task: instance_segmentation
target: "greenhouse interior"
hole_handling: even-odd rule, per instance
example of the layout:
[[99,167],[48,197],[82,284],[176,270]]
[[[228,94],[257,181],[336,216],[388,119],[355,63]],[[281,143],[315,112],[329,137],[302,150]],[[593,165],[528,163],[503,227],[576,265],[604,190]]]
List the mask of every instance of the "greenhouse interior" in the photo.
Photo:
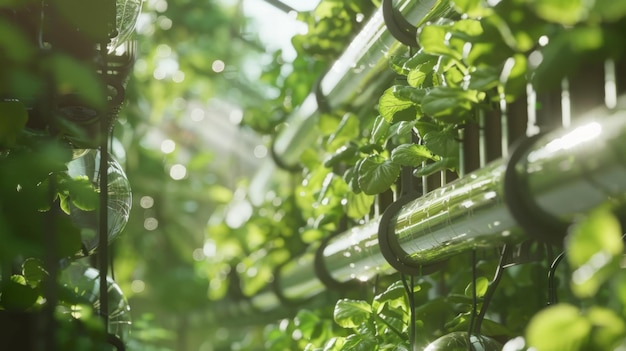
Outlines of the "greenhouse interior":
[[626,0],[0,0],[0,350],[31,351],[290,351],[583,351],[626,350],[626,46]]

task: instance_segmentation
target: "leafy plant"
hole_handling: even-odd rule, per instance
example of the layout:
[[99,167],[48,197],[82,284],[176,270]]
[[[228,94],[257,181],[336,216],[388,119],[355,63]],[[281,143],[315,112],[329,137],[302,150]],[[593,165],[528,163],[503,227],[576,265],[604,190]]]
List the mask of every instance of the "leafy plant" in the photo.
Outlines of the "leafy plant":
[[[613,350],[623,345],[626,335],[626,318],[624,313],[626,304],[623,288],[626,283],[624,271],[620,264],[624,252],[623,231],[616,217],[606,207],[595,211],[575,225],[566,241],[565,252],[571,274],[568,282],[575,299],[553,305],[538,313],[531,320],[526,331],[527,344],[540,351],[561,350],[588,350],[592,349]],[[568,337],[562,338],[550,338],[557,331]]]
[[[396,84],[383,92],[379,100],[378,113],[358,116],[342,111],[321,115],[318,127],[321,133],[318,143],[301,156],[305,180],[299,190],[299,202],[308,218],[314,218],[318,229],[331,230],[344,214],[357,220],[368,211],[350,212],[351,201],[358,203],[393,188],[403,166],[415,168],[414,176],[426,176],[442,170],[459,170],[459,131],[477,119],[477,111],[499,109],[506,114],[507,105],[521,98],[529,83],[539,92],[552,90],[566,77],[575,74],[581,62],[623,57],[621,46],[613,40],[615,31],[623,31],[623,15],[620,5],[613,8],[619,15],[608,17],[609,2],[591,4],[569,3],[564,9],[558,1],[535,2],[513,1],[492,2],[459,0],[449,2],[459,15],[422,25],[418,31],[419,48],[408,57],[390,57],[390,67],[400,76]],[[503,343],[524,331],[532,319],[526,336],[532,335],[538,350],[577,349],[613,349],[623,340],[621,316],[605,307],[582,308],[569,305],[543,310],[547,288],[544,277],[546,269],[540,262],[506,268],[481,331]],[[324,343],[313,341],[306,349],[341,350],[366,349],[408,348],[408,301],[406,297],[391,307],[379,308],[382,293],[372,301],[342,299],[336,305],[334,320],[348,335],[337,332]],[[421,281],[422,290],[430,291],[429,298],[419,302],[416,317],[420,345],[425,346],[437,337],[450,333],[467,331],[471,317],[471,296],[459,290],[462,278],[470,275],[466,265],[454,259],[447,269]],[[598,288],[618,272],[617,257],[621,255],[621,239],[615,236],[605,240],[591,234],[584,254],[574,254],[578,266],[588,273],[592,270],[588,263],[591,257],[604,263],[592,269],[599,276],[572,287],[574,296],[597,296]],[[476,281],[479,309],[486,287],[493,284],[483,277]],[[563,327],[572,328],[572,340],[550,336]],[[420,313],[444,316],[437,322],[420,317]],[[484,260],[478,263],[486,275],[494,267]],[[605,256],[598,240],[613,248]],[[424,288],[425,282],[434,282],[435,288]],[[619,299],[620,291],[612,290],[611,296]],[[520,340],[514,338],[505,348],[510,347]],[[401,287],[398,282],[388,288],[392,290]],[[567,317],[560,319],[556,316],[562,312]],[[349,194],[362,196],[356,201]],[[386,320],[393,320],[391,329]]]

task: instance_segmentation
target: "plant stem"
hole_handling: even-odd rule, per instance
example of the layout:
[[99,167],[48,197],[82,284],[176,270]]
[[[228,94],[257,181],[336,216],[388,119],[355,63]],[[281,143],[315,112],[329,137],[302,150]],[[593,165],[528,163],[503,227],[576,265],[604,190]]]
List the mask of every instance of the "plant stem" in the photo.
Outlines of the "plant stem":
[[501,279],[503,274],[504,266],[503,268],[504,258],[507,256],[509,248],[508,245],[504,245],[501,255],[500,260],[493,279],[489,285],[483,299],[483,304],[479,313],[475,324],[473,330],[474,333],[480,333],[482,322],[483,321],[490,302]]

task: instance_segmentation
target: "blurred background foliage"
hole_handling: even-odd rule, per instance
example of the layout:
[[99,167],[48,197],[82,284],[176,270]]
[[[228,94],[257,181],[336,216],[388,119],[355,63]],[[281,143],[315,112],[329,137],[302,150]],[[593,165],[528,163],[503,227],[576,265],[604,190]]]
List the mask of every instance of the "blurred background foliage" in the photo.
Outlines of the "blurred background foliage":
[[[123,236],[114,245],[116,279],[129,299],[135,321],[130,348],[146,350],[217,350],[259,343],[265,324],[275,322],[285,311],[267,315],[254,314],[235,319],[230,310],[268,285],[277,266],[300,254],[307,246],[300,233],[308,218],[295,203],[295,190],[301,181],[300,177],[276,169],[258,185],[252,177],[268,158],[269,139],[262,135],[273,133],[287,114],[300,104],[322,72],[329,67],[359,29],[365,17],[377,7],[371,1],[325,1],[321,4],[293,4],[307,9],[298,13],[301,34],[289,33],[292,44],[276,47],[276,40],[260,37],[259,16],[284,18],[275,30],[294,21],[293,16],[274,9],[262,1],[231,1],[147,0],[137,26],[137,58],[127,91],[126,102],[114,131],[115,136],[124,146],[124,165],[133,190],[133,210]],[[312,233],[309,243],[322,235]],[[249,15],[262,9],[263,15]]]

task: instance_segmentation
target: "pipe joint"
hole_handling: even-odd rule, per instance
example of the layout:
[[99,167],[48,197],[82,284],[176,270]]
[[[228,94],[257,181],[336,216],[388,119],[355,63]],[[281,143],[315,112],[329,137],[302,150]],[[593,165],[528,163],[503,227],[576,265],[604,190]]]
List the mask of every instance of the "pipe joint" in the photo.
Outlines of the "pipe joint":
[[378,230],[378,243],[381,254],[390,265],[399,272],[404,274],[416,276],[427,275],[435,272],[443,267],[445,261],[425,265],[419,264],[409,259],[409,254],[401,247],[395,234],[396,220],[397,214],[402,210],[403,206],[414,200],[415,196],[402,196],[386,208],[380,219]]
[[325,238],[315,252],[313,267],[317,277],[325,287],[335,291],[343,291],[351,289],[357,285],[354,280],[350,280],[342,282],[334,278],[327,268],[325,262],[324,250],[326,249],[327,245],[331,240],[345,231],[347,231],[344,224],[346,219],[343,219],[339,229],[333,234]]
[[513,218],[529,237],[540,242],[556,245],[562,245],[562,241],[568,228],[568,224],[542,211],[530,195],[528,183],[526,178],[520,175],[518,171],[519,164],[522,159],[527,156],[529,151],[534,145],[536,140],[540,138],[543,134],[537,134],[531,137],[521,139],[513,145],[511,153],[506,161],[506,165],[503,182],[504,192],[504,200]]

